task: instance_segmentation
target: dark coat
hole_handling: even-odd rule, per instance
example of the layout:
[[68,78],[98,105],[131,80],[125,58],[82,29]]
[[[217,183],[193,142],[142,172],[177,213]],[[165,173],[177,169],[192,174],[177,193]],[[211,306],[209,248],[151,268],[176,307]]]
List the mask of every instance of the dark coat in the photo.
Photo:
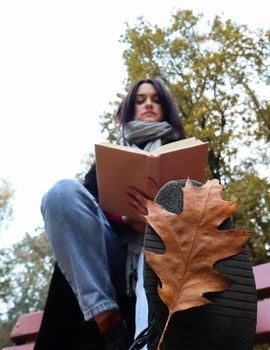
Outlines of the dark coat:
[[98,203],[98,190],[96,172],[96,166],[97,165],[93,164],[85,176],[84,182],[83,184],[89,192],[91,192],[94,197],[96,198],[96,199]]

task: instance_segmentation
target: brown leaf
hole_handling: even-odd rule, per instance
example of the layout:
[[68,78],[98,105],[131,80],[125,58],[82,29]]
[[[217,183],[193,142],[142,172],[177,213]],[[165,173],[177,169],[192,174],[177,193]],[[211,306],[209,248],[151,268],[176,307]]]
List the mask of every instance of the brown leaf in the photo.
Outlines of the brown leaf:
[[248,238],[248,232],[241,230],[228,230],[220,231],[216,228],[228,217],[233,213],[236,207],[236,202],[221,200],[222,187],[217,180],[209,180],[201,187],[193,187],[189,180],[183,189],[183,211],[179,214],[170,213],[158,204],[148,201],[147,205],[148,209],[147,221],[161,238],[165,246],[165,253],[161,255],[153,252],[144,251],[147,262],[163,284],[158,289],[159,296],[169,309],[169,316],[163,334],[171,317],[175,312],[211,303],[202,295],[208,292],[215,292],[222,291],[228,288],[228,283],[220,272],[214,271],[213,266],[217,261],[236,254],[241,251],[243,244]]

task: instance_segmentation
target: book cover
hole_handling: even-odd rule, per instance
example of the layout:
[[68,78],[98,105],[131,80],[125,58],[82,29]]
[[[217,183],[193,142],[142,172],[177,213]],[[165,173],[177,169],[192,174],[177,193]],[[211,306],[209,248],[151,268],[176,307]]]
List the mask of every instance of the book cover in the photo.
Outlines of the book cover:
[[136,213],[126,204],[125,193],[127,187],[134,186],[147,196],[147,192],[146,181],[147,177],[152,177],[160,188],[169,181],[173,180],[190,178],[204,183],[204,176],[208,155],[208,144],[194,138],[189,138],[183,140],[177,141],[161,146],[150,153],[140,149],[127,147],[115,144],[103,143],[95,145],[96,161],[97,179],[99,194],[99,204],[103,210],[133,218],[137,217]]

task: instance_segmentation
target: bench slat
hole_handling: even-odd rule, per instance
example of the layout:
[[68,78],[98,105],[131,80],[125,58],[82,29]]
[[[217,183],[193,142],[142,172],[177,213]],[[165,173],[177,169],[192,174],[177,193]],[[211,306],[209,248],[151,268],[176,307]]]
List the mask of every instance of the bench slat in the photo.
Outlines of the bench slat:
[[257,307],[258,307],[257,317],[256,336],[256,344],[266,343],[270,343],[270,299],[259,300]]
[[10,339],[16,344],[23,344],[29,342],[30,342],[36,339],[40,326],[42,318],[43,312],[35,312],[33,313],[20,315],[14,326],[10,335]]
[[253,270],[255,279],[257,294],[259,299],[270,297],[270,263],[266,263],[254,266],[253,265]]

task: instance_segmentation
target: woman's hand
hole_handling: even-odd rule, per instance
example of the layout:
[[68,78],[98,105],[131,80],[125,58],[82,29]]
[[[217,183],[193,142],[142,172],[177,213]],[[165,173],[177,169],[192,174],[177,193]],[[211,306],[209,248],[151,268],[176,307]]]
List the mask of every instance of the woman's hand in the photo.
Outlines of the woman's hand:
[[125,194],[127,203],[129,205],[136,211],[139,216],[143,216],[148,214],[146,203],[147,199],[153,200],[158,191],[158,187],[156,183],[151,177],[147,178],[147,189],[149,194],[148,197],[147,197],[136,188],[131,186],[127,189]]
[[148,214],[146,202],[147,202],[147,199],[153,200],[159,189],[155,181],[151,178],[147,178],[147,187],[149,195],[147,197],[137,189],[134,187],[129,187],[125,193],[127,202],[137,214],[140,220],[135,220],[130,218],[124,217],[122,218],[124,222],[130,226],[134,229],[139,232],[144,232],[146,223],[145,215]]

